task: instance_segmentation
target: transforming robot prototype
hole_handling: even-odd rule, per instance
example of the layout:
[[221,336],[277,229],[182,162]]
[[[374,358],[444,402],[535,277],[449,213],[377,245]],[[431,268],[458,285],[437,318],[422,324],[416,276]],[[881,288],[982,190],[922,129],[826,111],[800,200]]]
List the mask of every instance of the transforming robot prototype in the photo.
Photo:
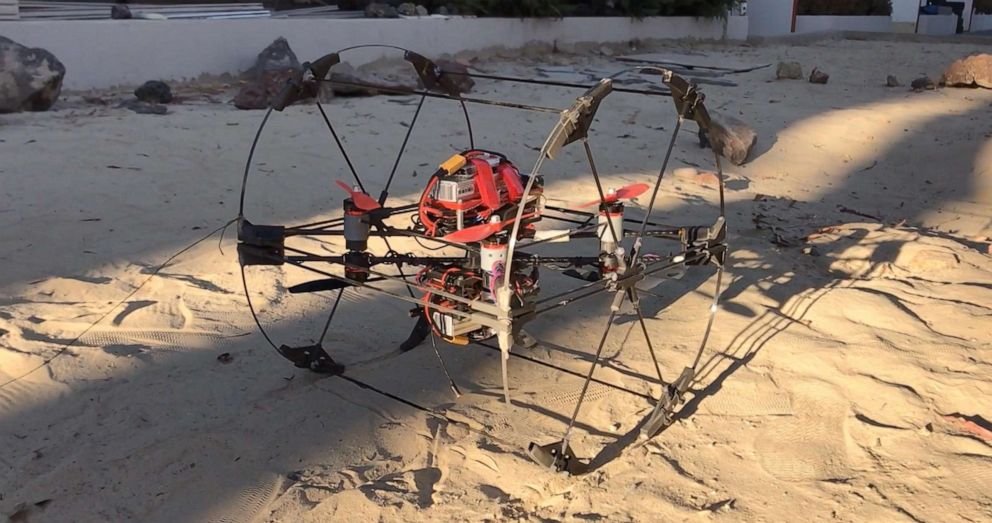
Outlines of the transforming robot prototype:
[[[612,295],[609,315],[572,415],[561,440],[543,445],[531,443],[528,452],[535,461],[554,470],[581,473],[584,466],[569,447],[569,438],[618,313],[628,300],[636,314],[662,390],[640,436],[649,439],[669,425],[693,378],[713,326],[727,254],[723,177],[719,154],[714,154],[719,186],[719,215],[709,224],[669,226],[651,219],[662,180],[683,121],[694,120],[717,152],[726,137],[711,121],[698,87],[669,70],[653,66],[630,67],[591,86],[524,78],[446,71],[422,55],[393,46],[375,45],[348,48],[306,64],[272,102],[256,134],[243,176],[238,221],[238,252],[246,298],[258,328],[272,347],[298,367],[347,378],[346,368],[332,357],[322,344],[345,289],[381,294],[411,304],[415,325],[400,350],[412,350],[428,338],[456,396],[460,393],[437,349],[437,339],[457,345],[479,344],[500,350],[504,399],[510,401],[507,364],[514,348],[540,344],[522,328],[543,314],[598,294]],[[318,109],[346,165],[350,180],[335,182],[345,194],[341,216],[305,224],[255,224],[245,214],[245,196],[255,148],[270,115],[303,98],[312,97],[325,82],[372,89],[389,94],[418,96],[420,100],[390,174],[380,186],[361,179],[321,103]],[[677,119],[659,171],[651,182],[612,188],[604,185],[590,146],[590,128],[602,102],[613,92],[672,99]],[[673,381],[665,382],[640,305],[640,292],[661,279],[680,278],[688,267],[715,266],[716,288],[696,359]],[[263,327],[251,300],[244,268],[251,266],[292,266],[316,275],[316,279],[287,287],[288,294],[331,293],[335,301],[318,342],[304,346],[277,345]],[[460,103],[467,129],[468,147],[440,163],[416,203],[389,206],[389,190],[426,98],[448,99]],[[467,103],[559,114],[529,171],[501,153],[475,145]],[[399,50],[416,71],[423,88],[413,89],[340,79],[328,74],[344,52],[370,47]],[[544,165],[572,143],[582,146],[596,190],[595,199],[574,209],[549,205],[545,199]],[[568,108],[560,109],[463,96],[458,77],[586,89]],[[581,238],[591,239],[596,250],[565,256],[541,255],[536,248],[543,244],[565,242]],[[547,297],[541,293],[540,271],[555,270],[580,281],[576,287]],[[313,253],[292,245],[292,238],[344,238],[339,253]],[[667,87],[642,90],[614,86],[615,78],[623,73],[654,75]],[[443,249],[460,255],[402,254],[392,249],[389,239],[414,239],[429,252]],[[649,254],[649,244],[668,243],[670,255]],[[645,195],[649,201],[629,214],[627,201]],[[558,229],[537,228],[538,222],[558,224]]]

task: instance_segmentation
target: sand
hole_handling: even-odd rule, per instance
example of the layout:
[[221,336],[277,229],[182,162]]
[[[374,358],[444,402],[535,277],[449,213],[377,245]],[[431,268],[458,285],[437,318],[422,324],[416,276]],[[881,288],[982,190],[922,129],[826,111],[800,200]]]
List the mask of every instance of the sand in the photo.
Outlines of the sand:
[[[624,314],[605,349],[609,359],[578,422],[571,445],[582,458],[597,456],[594,472],[574,478],[537,468],[523,453],[527,442],[558,440],[582,383],[578,377],[531,362],[510,360],[513,406],[502,404],[498,356],[479,347],[439,347],[465,395],[454,399],[429,347],[395,354],[412,325],[401,302],[348,290],[326,344],[354,377],[433,411],[425,412],[341,380],[297,370],[267,347],[246,311],[232,235],[209,237],[154,274],[163,261],[236,216],[241,168],[262,113],[234,110],[223,87],[186,86],[185,101],[160,118],[93,104],[72,93],[51,113],[0,115],[0,515],[16,521],[641,521],[702,520],[979,521],[992,519],[992,446],[987,431],[992,414],[992,263],[992,91],[945,89],[920,93],[885,86],[886,74],[908,82],[924,72],[936,78],[951,61],[981,48],[975,44],[825,40],[804,45],[720,46],[702,44],[635,51],[705,54],[709,59],[750,65],[792,59],[830,73],[828,85],[774,80],[774,67],[732,76],[737,87],[705,85],[709,106],[752,123],[760,135],[753,162],[728,170],[727,210],[733,251],[718,320],[697,378],[673,426],[641,447],[627,445],[658,391],[644,341],[629,314]],[[313,106],[299,105],[275,116],[257,153],[247,212],[256,222],[285,223],[336,215],[341,195],[330,181],[348,175]],[[592,133],[598,164],[612,185],[651,180],[674,120],[670,103],[616,94],[605,103]],[[666,378],[673,379],[694,357],[713,292],[713,270],[701,270],[660,286],[642,302]],[[367,179],[383,180],[416,101],[399,97],[335,100],[329,106],[356,166]],[[605,297],[557,311],[527,327],[544,343],[522,355],[584,373],[609,311]],[[716,217],[716,192],[703,172],[712,164],[690,125],[680,134],[660,198],[659,216],[670,222],[701,223]],[[457,107],[431,100],[415,132],[392,193],[400,201],[414,201],[434,166],[467,141]],[[248,279],[263,322],[280,342],[307,340],[331,304],[327,297],[287,298],[280,286],[305,278],[291,271],[254,269]],[[477,141],[529,166],[556,116],[472,107]],[[571,150],[546,168],[547,195],[559,205],[587,201],[593,190],[580,150]],[[620,68],[610,57],[549,54],[534,59],[493,56],[472,62],[476,70],[528,76],[537,67]],[[480,82],[476,95],[562,107],[574,92]],[[550,275],[542,281],[549,293],[569,282]]]

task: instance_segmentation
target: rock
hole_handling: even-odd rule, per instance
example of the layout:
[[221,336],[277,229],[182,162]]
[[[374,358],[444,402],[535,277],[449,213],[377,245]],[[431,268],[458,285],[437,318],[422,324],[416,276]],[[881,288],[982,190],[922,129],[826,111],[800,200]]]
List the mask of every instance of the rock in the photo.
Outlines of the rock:
[[793,61],[787,62],[783,61],[778,63],[776,71],[776,79],[794,79],[798,80],[803,78],[802,68],[799,62]]
[[373,88],[365,87],[357,85],[347,85],[353,83],[371,83],[373,80],[360,76],[357,70],[348,62],[341,62],[333,67],[329,75],[333,92],[335,96],[349,97],[360,96],[373,96],[378,94],[378,91]]
[[167,106],[160,104],[133,99],[122,103],[119,107],[123,107],[131,110],[139,114],[145,114],[162,115],[167,114],[168,110]]
[[923,76],[912,81],[911,83],[911,87],[913,91],[920,92],[924,90],[932,90],[937,89],[932,79],[927,76]]
[[279,37],[258,54],[255,63],[246,73],[250,78],[259,79],[266,73],[272,71],[299,70],[301,66],[295,54],[290,47],[288,41],[283,37]]
[[249,83],[242,87],[234,98],[234,104],[236,108],[248,110],[268,108],[273,97],[281,92],[285,86],[288,79],[294,76],[297,72],[292,69],[267,71],[257,80]]
[[172,102],[173,98],[170,87],[162,81],[152,80],[145,83],[134,91],[135,97],[141,101],[153,103],[161,103],[166,104]]
[[941,85],[952,87],[980,87],[992,89],[992,54],[976,54],[953,62],[942,75]]
[[450,75],[454,84],[461,93],[470,92],[475,84],[474,79],[464,74],[468,72],[468,67],[460,62],[442,59],[435,62],[438,67],[445,73],[455,73]]
[[52,53],[40,48],[29,48],[6,38],[0,36],[0,113],[27,111],[44,111],[49,109],[56,101],[60,93],[63,79],[66,71],[64,66]]
[[429,12],[427,8],[425,6],[421,5],[417,5],[416,8],[416,15],[419,16],[429,16]]
[[267,108],[269,104],[269,95],[266,89],[259,84],[252,83],[242,87],[236,95],[233,101],[236,108],[244,110],[254,110]]
[[365,7],[365,17],[372,18],[397,18],[398,14],[397,9],[387,4],[372,2]]
[[888,75],[886,81],[886,86],[889,87],[897,87],[901,86],[901,84],[898,79],[894,76],[892,75]]
[[124,4],[116,4],[111,7],[111,19],[132,19],[133,16],[128,6]]
[[826,84],[829,79],[829,75],[826,73],[815,68],[814,68],[810,75],[808,79],[809,83],[820,84]]
[[406,2],[399,5],[396,10],[399,15],[408,16],[416,16],[416,5],[412,3]]
[[752,128],[742,121],[730,116],[721,115],[711,110],[710,115],[712,120],[709,130],[705,133],[711,147],[719,154],[735,165],[742,165],[747,161],[751,150],[757,141],[757,134]]

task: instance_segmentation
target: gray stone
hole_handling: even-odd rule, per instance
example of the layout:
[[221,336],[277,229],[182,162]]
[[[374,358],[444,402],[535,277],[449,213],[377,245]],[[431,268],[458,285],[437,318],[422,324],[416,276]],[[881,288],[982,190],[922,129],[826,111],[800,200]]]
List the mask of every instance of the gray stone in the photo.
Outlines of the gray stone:
[[932,90],[936,89],[936,86],[932,79],[927,76],[923,76],[912,81],[911,83],[911,87],[913,91],[920,92],[924,90]]
[[405,16],[413,16],[417,15],[416,4],[407,2],[399,5],[396,10],[397,10],[398,14]]
[[357,70],[348,62],[341,62],[333,67],[329,73],[329,77],[334,95],[344,97],[367,96],[373,96],[379,93],[373,88],[350,84],[373,83],[370,79],[360,76]]
[[[258,79],[245,84],[239,91],[234,99],[234,106],[239,109],[249,110],[264,109],[268,108],[273,98],[282,92],[286,85],[288,80],[298,74],[293,69],[269,70]],[[303,92],[298,99],[301,100],[311,98],[316,93],[310,92]]]
[[440,59],[435,62],[444,74],[448,74],[452,82],[458,89],[460,93],[470,92],[475,84],[474,79],[464,74],[469,72],[467,66],[461,63],[456,61]]
[[397,18],[398,14],[397,9],[387,4],[374,2],[367,5],[364,11],[365,17],[372,18]]
[[134,91],[134,94],[137,99],[145,102],[166,104],[172,102],[173,96],[170,88],[165,82],[154,80],[145,83]]
[[816,84],[824,84],[828,83],[829,78],[828,74],[818,69],[814,68],[810,75],[808,82]]
[[897,87],[901,86],[901,84],[898,79],[894,76],[892,75],[888,75],[886,81],[886,86],[889,87]]
[[116,4],[111,7],[111,19],[132,19],[133,16],[128,6],[124,4]]
[[802,68],[799,62],[793,61],[782,61],[777,64],[776,75],[776,79],[794,79],[798,80],[803,78]]
[[118,107],[123,107],[131,110],[139,114],[143,114],[162,115],[167,114],[168,110],[167,106],[161,104],[142,101],[135,99],[133,100],[125,101]]
[[[711,122],[709,130],[704,134],[709,146],[722,156],[735,165],[741,165],[747,162],[750,153],[757,140],[757,133],[746,123],[734,117],[719,114],[711,110],[710,112]],[[701,136],[701,146],[703,141]]]
[[941,79],[941,85],[952,87],[980,87],[992,89],[992,54],[978,54],[954,61],[944,73]]
[[0,36],[0,113],[49,110],[58,98],[66,71],[64,65],[51,53],[41,48],[29,48],[6,38]]
[[289,69],[294,70],[298,70],[301,66],[295,54],[292,50],[287,40],[283,37],[279,37],[258,54],[254,65],[247,71],[247,75],[251,78],[259,79],[266,73],[273,71],[280,71]]

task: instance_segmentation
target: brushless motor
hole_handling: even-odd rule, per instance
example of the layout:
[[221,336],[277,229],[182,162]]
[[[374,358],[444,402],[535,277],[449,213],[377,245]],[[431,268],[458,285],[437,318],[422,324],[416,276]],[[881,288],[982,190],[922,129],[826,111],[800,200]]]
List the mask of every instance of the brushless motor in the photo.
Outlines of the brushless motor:
[[346,244],[346,248],[350,251],[365,251],[367,248],[367,244],[370,228],[369,221],[367,213],[356,207],[351,199],[346,199],[344,203],[344,235]]

